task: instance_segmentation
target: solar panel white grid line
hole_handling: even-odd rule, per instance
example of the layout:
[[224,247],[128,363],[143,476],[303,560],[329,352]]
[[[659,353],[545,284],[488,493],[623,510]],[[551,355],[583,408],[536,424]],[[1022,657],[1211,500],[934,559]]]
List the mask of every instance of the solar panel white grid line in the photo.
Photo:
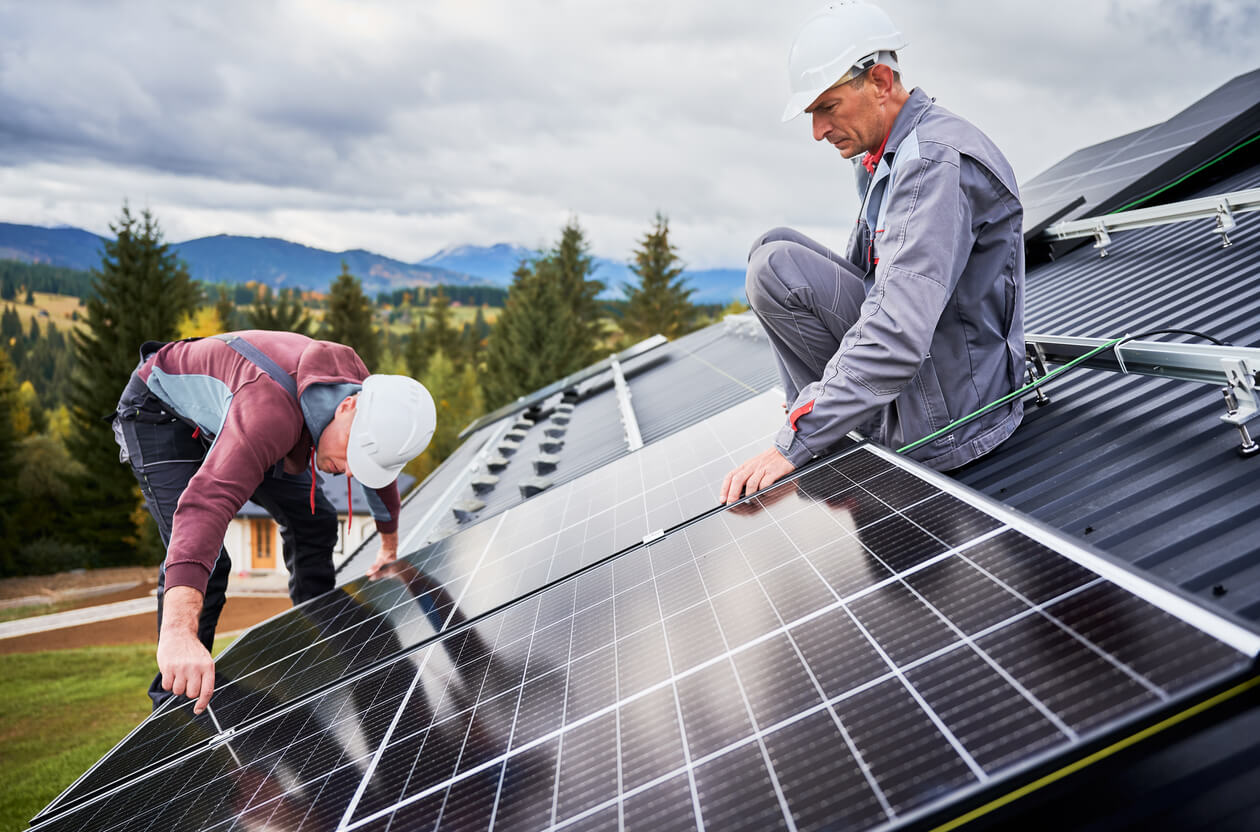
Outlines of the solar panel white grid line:
[[[789,622],[788,622],[756,639],[729,652],[712,658],[684,672],[617,702],[603,710],[597,711],[578,722],[563,727],[531,744],[512,751],[495,760],[489,762],[485,767],[491,767],[496,763],[504,761],[520,750],[526,750],[544,742],[575,726],[600,717],[607,713],[610,709],[647,696],[664,687],[672,685],[676,688],[677,681],[699,673],[708,667],[729,660],[733,657],[747,651],[757,644],[766,641],[795,627],[811,619],[819,617],[830,611],[840,608],[840,602]],[[856,688],[845,692],[791,718],[766,727],[759,732],[763,736],[773,733],[790,724],[820,711],[828,704],[833,705],[893,677],[891,672],[884,676],[878,677]],[[1093,582],[1075,588],[1045,601],[1040,604],[1006,620],[997,623],[975,635],[976,639],[1006,626],[1013,621],[1035,614],[1036,610],[1054,605],[1065,599],[1079,593],[1103,580],[1099,578]],[[946,653],[959,649],[963,646],[961,642],[955,642],[901,667],[904,672],[925,664]],[[694,761],[693,765],[700,765],[746,743],[750,740],[740,740]],[[681,769],[672,771],[645,784],[644,789],[668,779],[680,773]],[[471,770],[441,785],[445,787],[456,781],[475,772]],[[589,812],[562,822],[560,826],[567,826],[569,822],[587,816]],[[435,787],[416,797],[422,797],[439,790]],[[643,789],[634,789],[621,796],[624,798]],[[595,806],[591,811],[598,811],[603,805]],[[389,809],[372,816],[378,817]],[[357,820],[351,827],[361,825]],[[128,788],[131,783],[118,788]],[[250,726],[251,730],[261,723]],[[145,776],[155,775],[155,771]],[[278,715],[274,715],[269,719],[274,719]],[[531,649],[533,636],[531,632]],[[433,648],[421,648],[427,650]]]
[[[878,475],[872,475],[867,478],[869,479],[873,479],[873,478]],[[572,643],[572,633],[570,636],[570,643]],[[658,607],[659,605],[659,597],[658,599]],[[574,604],[576,604],[576,600],[575,599]],[[763,586],[763,590],[764,592],[764,588]]]
[[[756,741],[762,762],[771,780],[783,819],[791,832],[796,832],[796,824],[762,736],[757,736]],[[719,625],[718,634],[727,655],[726,659],[735,680],[737,689],[750,725],[756,730],[758,722],[739,672],[733,660],[732,652],[725,633]],[[701,574],[701,584],[707,600],[716,619],[716,611],[713,607],[712,598]],[[671,678],[670,683],[676,693],[676,682]],[[689,770],[689,778],[694,779],[694,770]],[[660,606],[659,592],[656,598],[659,610]],[[697,555],[692,551],[693,560]],[[703,819],[700,827],[704,829]]]
[[[217,692],[221,694],[226,689],[238,682],[277,666],[286,661],[290,661],[296,656],[319,649],[321,645],[325,645],[332,639],[338,637],[338,632],[327,637],[306,645],[294,653],[289,654],[254,670],[244,676],[232,680],[226,685],[222,685]],[[372,642],[372,637],[381,631],[381,626],[386,623],[389,612],[404,606],[409,606],[415,602],[414,598],[406,597],[389,610],[376,614],[376,629],[367,638],[360,641],[358,649],[350,657],[349,666],[352,667],[357,658]],[[147,724],[160,717],[166,717],[177,713],[177,711],[162,711],[153,715],[130,733],[115,749],[120,748]],[[257,719],[257,706],[236,723],[238,724],[246,723]],[[283,684],[286,679],[290,679],[294,676],[286,670],[270,687]],[[77,782],[81,782],[100,765],[113,756],[113,750]],[[303,665],[296,673],[308,672],[316,665]],[[166,746],[159,751],[157,759],[161,761],[167,753]],[[266,688],[259,689],[246,689],[252,693],[265,692]],[[288,710],[283,702],[278,708],[279,713]],[[186,709],[191,708],[192,702],[185,702],[181,708]],[[358,670],[366,670],[366,667],[351,671],[357,678]],[[299,701],[305,696],[298,696]],[[68,794],[70,790],[63,794]]]
[[[968,644],[996,671],[1060,729],[1075,737],[1074,732],[1043,703],[1014,678],[994,659],[968,636],[948,617],[903,578],[943,558],[939,556],[913,570],[899,571],[892,568],[874,551],[868,548],[868,552],[889,570],[894,576],[879,583],[878,588],[894,583],[900,583]],[[1164,702],[1171,696],[1155,683],[1043,609],[1041,615],[1071,637],[1147,689]],[[1012,528],[1003,525],[951,551],[946,552],[945,556],[958,553],[962,559],[1026,605],[1033,606],[1032,601],[961,553],[971,547]],[[895,516],[906,516],[899,509],[894,513],[862,528],[870,528]],[[932,531],[905,517],[910,522],[938,540]],[[807,562],[823,582],[827,583],[815,565],[806,558]],[[905,508],[910,508],[935,500],[934,495]],[[873,585],[861,594],[871,594],[878,589]],[[777,518],[771,515],[772,521],[782,529]],[[788,533],[783,528],[785,539]]]
[[[808,552],[797,549],[811,569],[819,579],[846,608],[853,601],[874,593],[885,587],[895,584],[900,584],[929,609],[956,634],[961,642],[969,646],[996,672],[1057,728],[1073,740],[1078,739],[1078,735],[1044,703],[1020,683],[1003,667],[974,641],[980,636],[969,636],[907,581],[906,578],[967,550],[1008,530],[1008,526],[1002,525],[961,544],[952,546],[906,515],[904,511],[937,500],[940,495],[933,495],[911,504],[900,510],[894,509],[894,514],[880,519],[862,528],[868,529],[893,517],[899,516],[903,517],[948,548],[943,553],[904,570],[894,569],[872,550],[865,547],[867,552],[878,561],[890,572],[891,576],[843,599],[839,595],[814,564],[807,556]],[[1011,590],[1001,582],[996,582],[1032,609],[1036,607],[1029,599]],[[1099,650],[1089,642],[1073,632],[1072,634],[1100,654],[1114,662],[1116,660]],[[791,539],[777,517],[770,515],[773,522],[783,531],[785,539]],[[1144,684],[1155,687],[1143,677],[1139,680]],[[909,685],[909,681],[902,676],[902,683]],[[838,524],[841,530],[848,534],[848,530]],[[963,758],[975,762],[969,755]],[[1167,699],[1167,696],[1160,692],[1162,698]],[[865,481],[876,479],[877,475]],[[802,656],[802,663],[808,666]],[[919,702],[926,708],[926,702]],[[984,575],[989,573],[980,570]],[[872,493],[875,498],[880,498]]]
[[[298,731],[290,742],[281,747],[271,748],[259,757],[252,758],[249,764],[241,765],[236,751],[229,749],[239,768],[257,767],[259,761],[274,758],[278,761],[297,744],[324,735],[337,736],[337,730],[342,724],[374,708],[383,690],[383,682],[373,691],[371,701],[356,710],[354,714],[346,715],[346,707],[356,707],[352,696],[345,696],[330,717],[320,718],[318,709],[313,707],[315,696],[293,704],[282,711],[271,714],[249,725],[245,731],[259,731],[305,708],[302,727],[315,722],[320,726],[317,732],[305,734]],[[124,782],[86,801],[82,806],[67,810],[71,815],[95,807],[92,817],[107,806],[108,799],[128,789],[143,789],[146,780],[159,778],[167,772],[185,764],[198,755],[205,757],[227,743],[226,739],[219,743],[202,746],[189,755],[173,759],[162,765],[143,774],[139,781]],[[337,687],[346,693],[380,669],[347,680]],[[187,795],[189,791],[185,785],[180,790],[158,806],[167,805]],[[64,817],[60,815],[37,824],[31,828],[46,828],[57,824]],[[239,742],[247,736],[243,733],[235,736]],[[365,759],[370,756],[370,752],[354,759]],[[312,783],[321,779],[317,777],[303,782]],[[119,823],[129,823],[128,819],[122,818]],[[145,794],[153,794],[154,790],[148,790]],[[182,783],[191,782],[187,777]]]
[[[616,780],[618,823],[619,829],[624,829],[624,802],[621,796],[625,792],[624,780],[621,719],[622,710],[619,706],[613,711],[615,738]],[[618,619],[615,603],[613,609],[614,652],[613,670],[614,674],[614,689],[620,697],[621,688],[620,667],[620,662],[616,660],[616,645],[619,640],[618,631]],[[617,592],[616,568],[613,566],[613,585],[614,599]],[[642,479],[641,456],[636,454],[635,458]],[[646,504],[644,504],[644,517],[646,517]]]
[[[483,704],[482,695],[489,677],[487,673],[482,679],[481,685],[473,698],[474,702],[467,727],[455,762],[453,783],[459,778],[459,767],[467,750],[476,722],[477,712]],[[438,815],[438,824],[440,825],[442,817],[445,812],[450,793],[448,788]],[[504,633],[501,627],[496,636],[495,647],[499,647],[499,639],[503,637]],[[522,674],[521,690],[523,691],[524,679]],[[510,691],[499,695],[506,696],[511,695]],[[507,748],[505,744],[505,753]]]
[[[548,740],[555,736],[561,735],[565,731],[570,731],[575,727],[582,724],[586,724],[586,722],[596,720],[610,712],[611,708],[624,706],[626,702],[634,701],[637,698],[648,696],[652,692],[669,685],[674,685],[678,678],[681,678],[700,671],[704,667],[730,659],[727,655],[720,657],[715,657],[708,662],[704,663],[704,666],[698,666],[695,668],[679,677],[675,678],[673,677],[652,687],[647,688],[633,696],[624,698],[626,700],[620,700],[607,707],[602,710],[594,712],[580,720],[564,726],[554,731],[552,735],[545,736],[528,746],[524,746],[519,750],[524,750]],[[417,799],[436,792],[442,788],[446,788],[456,781],[474,773],[474,771],[470,770],[456,778],[452,778],[448,782],[441,784],[434,788],[428,789],[425,793],[416,795],[398,804],[398,806],[402,806],[402,803],[412,802],[413,799]],[[910,669],[920,664],[928,662],[939,654],[950,652],[950,650],[958,649],[962,645],[959,643],[954,643],[945,648],[943,648],[938,652],[925,657],[902,668],[903,669]],[[501,758],[490,761],[476,770],[483,770],[508,759],[511,754],[519,753],[516,749],[507,754],[501,755]],[[679,770],[674,770],[669,773],[653,780],[649,783],[645,784],[645,788],[651,785],[668,779],[679,773]],[[581,815],[574,818],[569,818],[560,824],[564,826],[569,823],[575,821],[581,817],[585,817],[592,812],[599,811],[602,805],[600,806],[592,807],[591,811],[581,813]],[[771,726],[767,726],[765,730],[760,732],[763,736],[782,727],[782,724],[776,724]],[[729,749],[724,749],[701,760],[696,761],[696,764],[703,763],[704,760],[711,759],[723,753]],[[1085,588],[1083,587],[1076,587],[1076,589],[1068,591],[1062,596],[1068,596],[1073,595]],[[1054,604],[1061,600],[1061,596],[1057,596],[1055,598],[1045,601],[1044,605]],[[837,697],[830,701],[834,702],[841,701],[854,693],[850,691],[843,696]],[[731,655],[739,653],[751,647],[751,644],[747,644],[731,653]],[[785,625],[781,630],[785,630],[798,624],[798,621],[791,621],[791,623]],[[994,630],[1004,626],[1008,622],[1003,620],[1003,623],[995,624],[993,628]],[[1029,610],[1024,613],[1019,614],[1016,618],[1022,618],[1028,614],[1032,614],[1032,610]],[[823,707],[822,702],[821,704],[810,711],[810,715],[819,710]],[[806,715],[802,714],[789,721],[796,721],[796,719],[802,719]],[[735,746],[742,745],[742,741],[727,747],[730,748],[735,748]],[[388,808],[387,811],[375,814],[373,817],[378,817],[382,814],[388,812]],[[629,793],[621,795],[622,799],[629,797]],[[369,818],[365,818],[363,822],[367,822]],[[358,826],[358,822],[353,825]],[[768,634],[766,638],[770,638]],[[659,605],[659,598],[658,600],[658,607]]]
[[1260,636],[1210,612],[1175,593],[1149,581],[1088,550],[1079,542],[1051,530],[1024,515],[967,488],[957,481],[920,466],[909,467],[903,458],[879,446],[870,445],[871,452],[891,461],[923,480],[995,517],[1031,539],[1049,546],[1057,552],[1188,624],[1254,658],[1260,653]]
[[[704,830],[704,824],[698,788],[696,783],[694,766],[677,686],[678,672],[674,661],[669,638],[666,634],[665,643],[666,660],[670,670],[670,677],[668,681],[678,726],[683,756],[696,826],[697,830]],[[654,591],[653,595],[658,615],[664,628],[667,617],[662,606],[659,591]],[[655,589],[659,584],[659,576],[656,571],[655,563],[651,559],[649,554],[649,564]]]
[[401,718],[404,709],[410,700],[419,682],[433,648],[429,648],[424,651],[424,655],[414,675],[411,685],[401,701],[390,724],[376,749],[372,755],[358,786],[339,822],[337,828],[344,829],[358,804],[369,781],[374,774],[380,759]]
[[[559,803],[560,769],[563,759],[564,743],[568,713],[570,685],[573,664],[572,659],[573,642],[575,630],[570,624],[569,643],[566,653],[564,698],[561,710],[561,723],[557,733],[557,749],[553,781],[553,788],[551,812],[551,826],[556,824]],[[573,602],[574,606],[571,615],[576,613],[577,596],[575,591]],[[593,722],[596,717],[592,715],[589,721]]]
[[[851,620],[865,636],[870,644],[881,656],[906,690],[915,700],[980,782],[986,781],[988,776],[945,723],[926,702],[887,653],[878,641],[852,611],[847,605],[841,605]],[[787,637],[798,660],[806,672],[820,697],[825,701],[827,696],[793,636],[788,632]],[[738,537],[735,543],[745,561],[754,572],[754,579],[782,623],[782,618],[773,599],[767,591],[754,567],[745,554]],[[855,755],[855,759],[862,760],[857,754],[857,749],[848,738],[848,733],[839,715],[829,707],[829,712],[837,726],[845,737]],[[807,558],[807,563],[837,601],[841,598]],[[890,804],[884,807],[890,813],[890,817],[896,817]],[[887,564],[868,549],[868,551],[888,569]],[[879,794],[881,798],[881,804],[887,803],[887,799],[880,790]],[[869,768],[863,760],[861,765],[865,774]],[[778,521],[772,517],[772,522],[779,526]],[[896,570],[888,570],[896,574]]]
[[[1108,652],[1101,648],[1050,613],[1046,609],[1042,609],[1039,614],[1066,634],[1082,644],[1155,695],[1162,701],[1168,701],[1171,694]],[[1013,588],[979,564],[960,554],[961,559],[1007,591],[1025,603],[1032,603],[1024,595]],[[1099,580],[1107,580],[1100,576]]]
[[[517,694],[517,700],[503,758],[503,765],[496,791],[490,818],[489,830],[493,830],[498,813],[504,780],[507,772],[507,762],[510,758],[519,718],[521,705],[526,685],[526,680],[523,672],[521,682]],[[526,651],[524,666],[528,667],[532,655],[538,629],[538,621],[541,614],[541,604],[536,609],[533,623],[529,637],[530,643]]]
[[[1049,708],[1022,685],[1003,667],[976,643],[974,637],[967,634],[910,584],[905,580],[908,576],[948,557],[954,556],[968,548],[998,535],[1009,527],[1001,526],[963,544],[948,549],[944,554],[909,570],[900,571],[893,569],[870,549],[866,550],[884,565],[894,576],[880,583],[884,586],[899,584],[906,589],[929,609],[947,626],[953,631],[960,641],[970,647],[994,670],[1044,716],[1061,731],[1073,740],[1077,739],[1076,733]],[[969,754],[963,757],[977,774],[982,783],[988,776]],[[806,562],[819,578],[839,600],[839,596],[809,559],[805,558]],[[914,692],[915,697],[931,716],[936,713]],[[956,750],[963,748],[951,732],[945,735],[953,739],[951,744],[955,744]],[[907,517],[909,521],[931,536],[936,537],[932,532]],[[910,686],[910,681],[903,676],[901,680],[905,685]],[[930,497],[916,505],[924,503],[937,498]],[[1031,607],[1031,602],[1017,595],[1022,600]],[[937,728],[942,728],[944,724],[942,719]],[[777,519],[772,518],[776,525],[781,525]],[[946,542],[937,537],[942,544],[949,546]],[[850,612],[850,616],[856,621],[856,617]],[[903,513],[897,512],[899,516],[906,517]],[[877,591],[872,587],[871,593]]]

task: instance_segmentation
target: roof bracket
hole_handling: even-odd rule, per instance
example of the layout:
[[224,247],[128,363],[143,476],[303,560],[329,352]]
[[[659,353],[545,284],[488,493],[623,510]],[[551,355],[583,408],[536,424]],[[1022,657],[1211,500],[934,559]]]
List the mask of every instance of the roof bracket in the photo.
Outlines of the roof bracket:
[[1222,420],[1235,426],[1240,433],[1241,443],[1238,452],[1241,456],[1249,457],[1260,453],[1260,445],[1252,438],[1246,424],[1260,415],[1260,394],[1257,390],[1257,373],[1253,371],[1245,359],[1222,359],[1221,363],[1227,378],[1227,386],[1222,389],[1227,411]]
[[1215,217],[1216,222],[1212,233],[1220,234],[1222,241],[1222,248],[1229,247],[1232,243],[1228,236],[1229,232],[1235,229],[1237,224],[1232,213],[1228,200],[1222,200],[1218,206]]
[[1095,239],[1094,248],[1099,249],[1100,257],[1106,257],[1108,253],[1107,248],[1112,242],[1111,238],[1103,221],[1099,220],[1095,225],[1093,230]]
[[[1031,364],[1029,369],[1030,381],[1035,382],[1045,378],[1048,374],[1046,354],[1041,344],[1036,342],[1027,342],[1026,347],[1026,357]],[[1041,407],[1051,403],[1051,399],[1044,391],[1043,387],[1039,385],[1035,389],[1037,406]]]
[[1121,346],[1125,343],[1130,340],[1129,333],[1125,333],[1125,340],[1118,343],[1114,346],[1113,350],[1119,369],[1122,374],[1129,374],[1129,370],[1125,364],[1123,356],[1121,352]]

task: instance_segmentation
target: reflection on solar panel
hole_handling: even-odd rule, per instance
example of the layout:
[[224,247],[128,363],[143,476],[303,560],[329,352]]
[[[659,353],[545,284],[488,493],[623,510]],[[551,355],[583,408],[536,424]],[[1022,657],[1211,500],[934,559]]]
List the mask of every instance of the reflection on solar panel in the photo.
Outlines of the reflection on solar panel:
[[1007,512],[969,504],[903,460],[863,445],[752,500],[710,515],[505,606],[378,667],[349,676],[206,740],[178,757],[49,818],[40,829],[231,828],[340,829],[728,829],[874,828],[947,815],[951,806],[1012,786],[1034,764],[1072,755],[1106,734],[1139,725],[1223,686],[1251,667],[1258,638]]
[[76,801],[137,771],[208,740],[223,726],[241,725],[418,644],[451,627],[533,591],[716,506],[718,487],[724,474],[745,457],[766,446],[782,421],[781,393],[772,391],[728,410],[505,513],[408,556],[392,581],[373,581],[363,577],[248,631],[217,659],[214,713],[192,718],[188,701],[153,716],[61,797],[61,801]]
[[1260,69],[1233,79],[1164,122],[1075,152],[1021,186],[1021,200],[1025,208],[1024,229],[1034,234],[1062,208],[1079,197],[1085,197],[1080,207],[1068,214],[1071,219],[1116,209],[1126,200],[1144,196],[1211,160],[1214,156],[1256,133],[1260,105]]

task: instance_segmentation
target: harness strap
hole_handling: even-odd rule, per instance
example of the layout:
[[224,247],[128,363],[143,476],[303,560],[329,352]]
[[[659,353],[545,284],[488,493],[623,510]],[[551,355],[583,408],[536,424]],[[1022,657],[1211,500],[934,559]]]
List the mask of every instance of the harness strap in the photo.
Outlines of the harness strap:
[[[224,333],[212,337],[222,341],[246,359],[262,370],[288,392],[300,408],[296,381],[262,350],[242,336],[234,333]],[[311,509],[314,514],[315,484],[317,479],[314,461],[314,448],[312,448],[311,465],[312,484],[311,493]],[[278,477],[283,471],[284,463],[282,459],[276,464],[274,472]]]
[[294,400],[298,402],[298,392],[295,380],[287,373],[272,359],[254,344],[238,334],[220,334],[212,337],[222,341],[249,361],[257,366],[285,389]]

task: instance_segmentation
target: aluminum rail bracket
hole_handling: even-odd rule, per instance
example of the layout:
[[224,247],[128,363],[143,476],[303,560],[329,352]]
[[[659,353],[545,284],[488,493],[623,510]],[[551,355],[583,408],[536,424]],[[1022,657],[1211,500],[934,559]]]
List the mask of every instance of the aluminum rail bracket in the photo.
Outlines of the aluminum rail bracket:
[[1227,413],[1221,417],[1222,421],[1233,425],[1239,430],[1241,441],[1238,453],[1246,458],[1260,453],[1260,445],[1251,436],[1246,424],[1260,415],[1260,394],[1257,390],[1257,375],[1245,359],[1222,359],[1221,363],[1227,378],[1227,385],[1222,391],[1226,403]]

